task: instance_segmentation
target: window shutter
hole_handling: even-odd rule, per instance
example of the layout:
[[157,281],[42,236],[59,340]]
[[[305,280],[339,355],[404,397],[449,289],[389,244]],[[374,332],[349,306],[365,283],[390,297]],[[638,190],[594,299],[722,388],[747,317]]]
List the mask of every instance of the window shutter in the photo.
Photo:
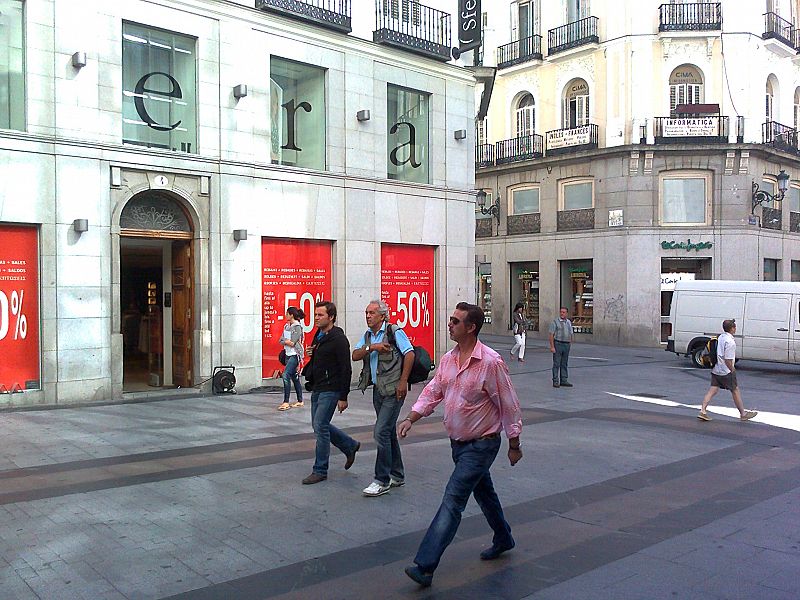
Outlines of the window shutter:
[[563,104],[563,109],[562,128],[570,128],[570,102],[568,99],[564,99]]
[[669,106],[670,114],[673,115],[675,114],[675,109],[677,105],[678,91],[678,85],[669,85]]
[[511,34],[511,38],[513,42],[519,40],[519,25],[518,21],[519,13],[519,7],[518,2],[514,1],[510,3]]
[[589,0],[577,0],[579,4],[578,16],[581,20],[590,16],[589,5]]

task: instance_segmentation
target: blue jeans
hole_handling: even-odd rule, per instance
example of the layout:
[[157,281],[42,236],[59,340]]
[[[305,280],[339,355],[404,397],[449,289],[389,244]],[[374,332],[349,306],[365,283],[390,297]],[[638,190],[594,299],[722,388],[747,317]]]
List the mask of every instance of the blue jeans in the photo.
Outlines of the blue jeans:
[[285,366],[282,377],[284,389],[284,402],[288,402],[291,391],[292,383],[293,381],[297,400],[298,402],[302,402],[303,398],[302,387],[300,381],[300,376],[298,372],[299,358],[297,355],[287,356],[287,363]]
[[341,395],[339,392],[311,392],[311,408],[312,426],[316,436],[315,462],[313,468],[313,472],[323,476],[327,476],[331,443],[346,455],[352,453],[357,445],[357,441],[330,423]]
[[404,480],[404,469],[400,447],[397,436],[397,420],[403,404],[395,395],[387,396],[380,395],[377,389],[373,388],[373,403],[376,414],[376,422],[374,428],[374,436],[377,446],[377,454],[375,468],[375,479],[383,484],[389,484],[391,477],[397,480]]
[[554,383],[561,383],[568,382],[568,360],[570,348],[570,343],[557,341],[554,341],[555,352],[553,355],[552,375]]
[[495,492],[489,471],[502,443],[499,435],[497,438],[463,443],[451,440],[452,454],[455,467],[446,488],[443,500],[419,548],[414,561],[424,572],[432,573],[438,565],[442,555],[455,536],[460,523],[462,513],[472,493],[494,533],[493,545],[508,545],[512,540],[510,527],[504,517],[502,506]]

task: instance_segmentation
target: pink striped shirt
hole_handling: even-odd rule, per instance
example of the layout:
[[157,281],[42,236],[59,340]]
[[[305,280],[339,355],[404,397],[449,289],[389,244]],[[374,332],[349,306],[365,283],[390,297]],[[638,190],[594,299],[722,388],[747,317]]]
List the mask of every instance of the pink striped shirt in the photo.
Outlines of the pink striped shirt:
[[411,409],[424,416],[429,416],[440,402],[444,401],[444,426],[450,437],[455,440],[466,441],[504,430],[509,438],[519,437],[522,429],[521,409],[505,363],[497,352],[478,341],[466,365],[459,366],[459,350],[458,345],[442,357],[435,376],[426,386]]

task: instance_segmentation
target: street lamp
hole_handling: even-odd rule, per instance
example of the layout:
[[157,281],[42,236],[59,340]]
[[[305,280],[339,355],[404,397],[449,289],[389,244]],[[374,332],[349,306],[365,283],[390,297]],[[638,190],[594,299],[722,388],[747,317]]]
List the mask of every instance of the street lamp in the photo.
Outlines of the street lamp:
[[788,189],[788,184],[790,177],[782,168],[780,172],[777,176],[778,193],[773,195],[764,190],[759,189],[758,184],[754,181],[752,184],[752,203],[751,214],[754,214],[756,206],[763,206],[763,202],[779,202],[784,199],[785,194]]
[[493,215],[497,222],[497,230],[499,235],[500,217],[500,200],[499,196],[489,207],[486,207],[487,193],[483,190],[478,190],[476,197],[477,203],[482,215]]

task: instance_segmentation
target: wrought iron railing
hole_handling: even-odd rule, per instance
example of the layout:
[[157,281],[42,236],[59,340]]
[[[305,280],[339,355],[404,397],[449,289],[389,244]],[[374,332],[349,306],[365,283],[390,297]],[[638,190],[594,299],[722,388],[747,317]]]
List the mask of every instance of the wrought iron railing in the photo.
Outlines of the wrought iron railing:
[[797,129],[774,121],[768,121],[762,124],[762,143],[770,145],[778,149],[794,153],[798,153],[798,134]]
[[536,134],[533,134],[500,141],[495,144],[495,160],[497,165],[520,161],[529,160],[536,158],[541,158],[544,154],[544,143],[543,136]]
[[791,23],[782,18],[778,14],[771,12],[764,13],[765,21],[765,31],[761,38],[766,39],[774,38],[794,48],[793,39],[793,27]]
[[440,60],[449,61],[451,57],[451,14],[418,3],[412,0],[376,0],[376,29],[372,37],[375,42],[386,44]]
[[542,54],[541,47],[542,37],[539,35],[533,35],[498,47],[497,52],[497,68],[504,68],[519,64],[533,60],[542,60]]
[[654,137],[656,143],[693,143],[716,142],[727,142],[729,134],[729,116],[709,115],[705,116],[654,117]]
[[720,1],[716,3],[697,3],[663,4],[659,7],[660,17],[659,31],[696,31],[719,30],[722,24],[722,6]]
[[548,33],[548,54],[550,55],[583,45],[591,43],[599,43],[599,18],[592,16],[549,30]]
[[297,19],[341,32],[348,33],[352,32],[351,21],[351,0],[256,0],[256,8],[266,11]]
[[476,168],[479,168],[493,166],[495,161],[495,148],[494,144],[478,144],[475,149],[475,164]]

